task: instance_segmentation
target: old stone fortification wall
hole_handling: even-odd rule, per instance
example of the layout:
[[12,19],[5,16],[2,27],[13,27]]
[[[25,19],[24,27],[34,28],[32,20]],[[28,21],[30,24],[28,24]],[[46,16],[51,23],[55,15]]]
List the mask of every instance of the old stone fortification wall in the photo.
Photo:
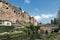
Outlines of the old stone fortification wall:
[[27,22],[31,22],[35,25],[37,25],[38,24],[36,20],[27,13],[29,12],[24,11],[23,13],[21,8],[18,8],[9,3],[4,0],[0,0],[0,19],[3,20],[9,20],[13,22],[16,22],[17,19],[20,23],[22,20]]

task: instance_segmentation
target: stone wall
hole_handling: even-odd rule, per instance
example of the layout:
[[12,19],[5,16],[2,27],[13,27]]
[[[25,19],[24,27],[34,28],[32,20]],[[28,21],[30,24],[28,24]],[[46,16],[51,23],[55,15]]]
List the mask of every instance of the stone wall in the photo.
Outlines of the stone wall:
[[0,5],[0,20],[9,20],[15,23],[17,19],[20,23],[23,19],[24,20],[27,22],[31,22],[30,21],[35,25],[37,25],[37,21],[32,17],[27,13],[29,12],[24,11],[23,13],[21,8],[18,8],[9,3],[4,0],[1,0]]

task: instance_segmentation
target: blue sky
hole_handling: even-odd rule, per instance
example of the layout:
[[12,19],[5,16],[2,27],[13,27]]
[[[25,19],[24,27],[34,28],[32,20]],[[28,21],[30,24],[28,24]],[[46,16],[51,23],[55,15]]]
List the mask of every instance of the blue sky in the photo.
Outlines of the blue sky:
[[21,7],[23,11],[26,11],[32,16],[39,22],[45,23],[49,23],[51,19],[55,18],[59,9],[60,4],[60,0],[6,0],[11,3],[17,7],[19,7],[17,8]]

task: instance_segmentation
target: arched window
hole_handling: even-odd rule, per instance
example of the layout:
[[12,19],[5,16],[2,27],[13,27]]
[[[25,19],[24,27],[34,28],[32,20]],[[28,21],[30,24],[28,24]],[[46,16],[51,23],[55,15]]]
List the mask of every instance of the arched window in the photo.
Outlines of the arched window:
[[10,9],[8,7],[5,9]]
[[16,13],[16,11],[13,12]]
[[8,5],[8,3],[5,4]]
[[31,17],[29,17],[29,20],[31,20]]

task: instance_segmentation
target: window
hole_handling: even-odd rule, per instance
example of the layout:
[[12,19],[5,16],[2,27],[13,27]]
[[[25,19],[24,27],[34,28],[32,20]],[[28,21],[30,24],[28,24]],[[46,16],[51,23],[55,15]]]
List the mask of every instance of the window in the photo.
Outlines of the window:
[[8,9],[8,8],[9,7],[5,8]]
[[14,13],[16,12],[15,10]]
[[10,23],[7,23],[7,25],[10,25]]
[[29,20],[31,20],[31,17],[29,17]]
[[7,5],[9,4],[7,3],[6,3]]

